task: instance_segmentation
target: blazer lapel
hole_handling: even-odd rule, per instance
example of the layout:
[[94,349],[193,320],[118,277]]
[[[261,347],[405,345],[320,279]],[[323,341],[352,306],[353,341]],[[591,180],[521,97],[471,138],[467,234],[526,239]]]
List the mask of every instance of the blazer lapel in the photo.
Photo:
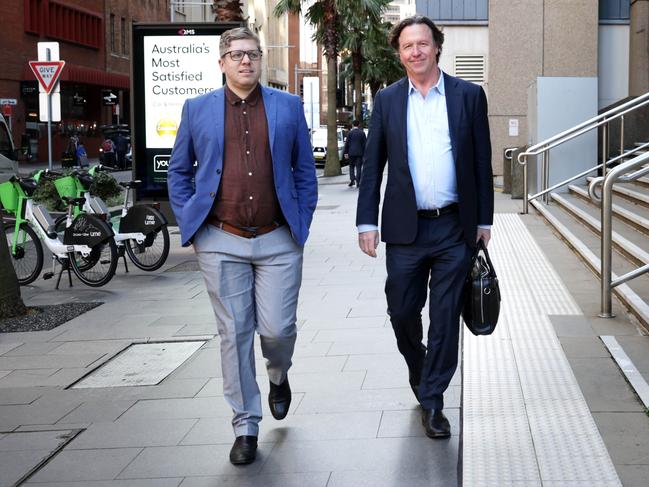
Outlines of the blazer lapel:
[[216,145],[214,153],[218,154],[220,150],[222,154],[224,146],[224,136],[225,122],[224,117],[225,107],[224,105],[225,101],[224,88],[219,88],[213,92],[213,96],[212,100],[214,127],[216,137],[215,141]]
[[401,128],[397,132],[401,137],[400,146],[401,144],[404,160],[407,166],[408,162],[407,133],[407,119],[408,97],[409,86],[408,77],[401,79],[401,86],[399,90],[399,93],[396,99],[397,104],[391,112],[393,114],[394,126]]
[[273,154],[275,136],[277,113],[277,109],[276,98],[271,89],[261,86],[264,104],[264,108],[266,115],[269,133],[269,141],[271,154]]
[[456,79],[444,73],[444,86],[446,98],[448,122],[452,148],[454,159],[457,163],[458,152],[457,147],[459,135],[458,136],[459,125],[462,113],[461,114],[462,106],[461,91],[457,85],[458,83]]

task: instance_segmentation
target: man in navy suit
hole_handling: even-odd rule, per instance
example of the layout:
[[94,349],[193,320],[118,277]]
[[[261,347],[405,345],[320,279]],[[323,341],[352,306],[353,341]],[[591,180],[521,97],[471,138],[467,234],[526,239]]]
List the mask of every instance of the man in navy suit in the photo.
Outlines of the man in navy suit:
[[226,78],[226,87],[186,101],[169,165],[168,178],[169,198],[179,226],[183,245],[193,245],[214,311],[221,343],[221,360],[224,396],[234,412],[232,423],[236,439],[230,453],[230,461],[235,465],[252,463],[256,455],[258,431],[262,416],[261,397],[255,374],[254,335],[258,332],[270,382],[269,405],[273,418],[283,419],[289,411],[291,393],[287,373],[290,366],[296,338],[296,308],[302,273],[303,250],[317,201],[317,183],[311,145],[301,102],[298,97],[259,85],[262,53],[259,38],[247,28],[234,28],[221,35],[219,65]]
[[[383,171],[387,161],[388,173],[382,213],[381,238],[386,244],[387,279],[385,289],[389,314],[399,350],[404,357],[409,370],[409,383],[422,408],[422,421],[427,435],[432,438],[450,437],[450,425],[443,412],[443,396],[456,370],[458,358],[459,321],[463,283],[469,271],[472,252],[480,238],[488,244],[493,216],[493,191],[490,138],[485,94],[481,87],[443,73],[438,66],[444,35],[430,19],[419,15],[403,20],[392,29],[391,41],[408,76],[379,92],[375,99],[364,160],[363,179],[358,199],[357,218],[360,249],[374,258],[379,241],[378,212]],[[423,335],[421,313],[428,295],[430,321],[426,346],[422,342]]]
[[362,159],[364,152],[366,140],[366,136],[364,132],[360,127],[360,120],[354,120],[352,129],[349,133],[345,142],[343,153],[345,159],[349,160],[349,170],[350,180],[349,187],[353,187],[355,183],[358,187],[360,186],[362,166]]

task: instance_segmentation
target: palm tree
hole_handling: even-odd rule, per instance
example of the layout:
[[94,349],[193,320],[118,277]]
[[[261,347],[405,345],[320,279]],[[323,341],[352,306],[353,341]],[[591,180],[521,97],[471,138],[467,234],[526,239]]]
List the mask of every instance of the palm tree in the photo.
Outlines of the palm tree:
[[24,315],[28,312],[24,304],[21,297],[20,289],[15,271],[12,263],[12,259],[8,245],[7,239],[5,238],[4,221],[0,215],[0,230],[3,236],[0,239],[0,319]]
[[[314,40],[323,46],[324,54],[327,61],[327,154],[324,171],[324,176],[335,176],[341,174],[340,163],[337,147],[337,124],[336,101],[337,71],[337,59],[340,46],[341,18],[339,13],[341,5],[350,2],[364,2],[368,0],[315,0],[305,12],[305,17],[315,28]],[[279,17],[287,13],[301,14],[304,7],[312,2],[308,0],[279,0],[274,10],[275,17]]]
[[212,11],[215,13],[215,22],[240,22],[244,21],[243,13],[240,0],[214,0],[212,7]]
[[360,120],[362,115],[362,67],[370,52],[372,43],[381,42],[381,38],[386,39],[388,35],[382,28],[381,14],[391,0],[352,0],[342,3],[341,8],[341,16],[346,19],[345,28],[342,32],[342,49],[350,52],[355,96],[354,113],[354,118]]

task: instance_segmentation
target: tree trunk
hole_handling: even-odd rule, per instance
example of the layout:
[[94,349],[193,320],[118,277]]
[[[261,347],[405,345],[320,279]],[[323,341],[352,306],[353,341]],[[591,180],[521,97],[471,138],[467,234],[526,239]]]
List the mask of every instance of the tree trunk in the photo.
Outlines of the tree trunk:
[[354,119],[362,122],[362,57],[359,51],[358,53],[352,53],[352,64],[354,75],[354,90],[355,94],[354,111]]
[[325,177],[341,175],[340,159],[338,154],[337,131],[336,93],[337,81],[337,74],[336,57],[327,57],[327,153],[324,172]]
[[7,240],[5,236],[4,223],[0,215],[0,229],[2,233],[0,237],[0,319],[21,316],[27,313],[27,309],[24,304],[21,297],[20,289],[12,262],[12,258],[10,252]]

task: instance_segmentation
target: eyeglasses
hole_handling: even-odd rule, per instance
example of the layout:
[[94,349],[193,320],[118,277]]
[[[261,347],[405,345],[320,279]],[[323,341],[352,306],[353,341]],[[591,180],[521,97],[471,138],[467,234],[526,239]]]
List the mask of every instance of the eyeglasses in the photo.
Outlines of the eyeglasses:
[[250,61],[256,61],[262,58],[262,52],[258,50],[251,50],[247,51],[239,50],[234,50],[225,53],[221,56],[222,58],[229,54],[232,61],[238,62],[243,60],[244,56],[247,55]]

